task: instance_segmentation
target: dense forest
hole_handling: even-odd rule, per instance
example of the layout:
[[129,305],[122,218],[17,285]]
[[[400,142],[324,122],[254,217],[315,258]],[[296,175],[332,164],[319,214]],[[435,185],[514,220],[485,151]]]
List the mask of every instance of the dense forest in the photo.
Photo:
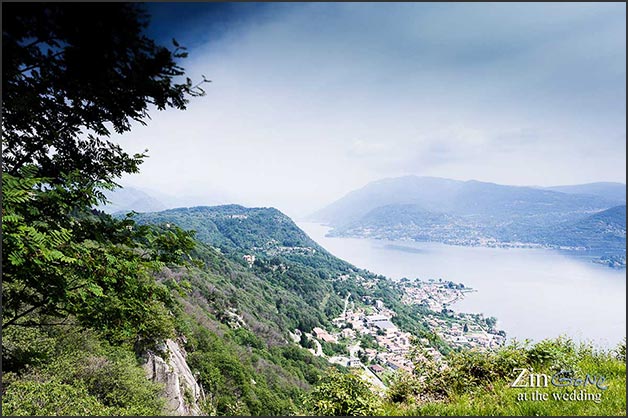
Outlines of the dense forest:
[[[507,346],[493,352],[454,350],[427,329],[422,319],[427,307],[402,305],[400,285],[335,258],[307,237],[289,218],[273,208],[202,207],[114,217],[94,208],[105,203],[105,191],[115,189],[121,175],[137,173],[147,153],[130,155],[110,139],[112,133],[125,134],[136,123],[148,123],[149,114],[168,109],[185,110],[191,99],[204,94],[204,79],[197,83],[187,78],[181,64],[188,52],[174,40],[172,46],[158,45],[144,34],[150,19],[142,4],[3,3],[2,157],[2,415],[174,415],[171,390],[178,393],[174,400],[185,412],[207,415],[225,415],[522,414],[588,413],[625,415],[625,342],[616,350],[601,351],[562,340]],[[444,364],[428,359],[417,342],[413,355],[416,365],[412,373],[400,373],[384,392],[371,387],[353,370],[333,364],[309,351],[308,341],[292,339],[294,331],[309,332],[316,326],[333,327],[332,319],[343,310],[343,299],[349,292],[358,300],[381,300],[398,314],[393,319],[398,327],[426,339],[444,355]],[[606,375],[609,389],[600,403],[569,404],[570,411],[557,403],[516,402],[508,388],[514,366],[549,372],[565,369]],[[166,364],[163,375],[174,381],[156,379],[159,364]],[[184,364],[165,363],[177,354]],[[183,384],[186,369],[193,384]]]

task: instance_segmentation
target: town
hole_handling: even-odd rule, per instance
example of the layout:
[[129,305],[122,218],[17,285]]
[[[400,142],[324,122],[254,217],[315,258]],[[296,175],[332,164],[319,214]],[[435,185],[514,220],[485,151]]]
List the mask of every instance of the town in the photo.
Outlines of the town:
[[[311,342],[310,352],[318,356],[322,356],[332,363],[364,370],[363,377],[379,388],[385,388],[391,376],[397,369],[412,373],[414,366],[410,356],[414,347],[421,347],[421,356],[428,356],[437,362],[442,360],[442,355],[436,348],[431,346],[427,338],[419,338],[398,328],[393,322],[396,313],[390,309],[380,300],[371,300],[367,296],[355,302],[350,294],[345,297],[345,305],[342,313],[333,320],[334,330],[326,330],[317,326],[312,332],[304,335],[297,329],[292,336],[295,342],[300,342],[304,338]],[[452,347],[464,347],[482,350],[498,347],[505,342],[505,332],[495,330],[496,320],[477,314],[457,313],[448,308],[454,303],[463,298],[465,294],[475,290],[441,279],[424,281],[403,278],[400,283],[404,290],[403,303],[409,305],[417,304],[427,307],[431,313],[427,314],[424,322],[431,331]]]

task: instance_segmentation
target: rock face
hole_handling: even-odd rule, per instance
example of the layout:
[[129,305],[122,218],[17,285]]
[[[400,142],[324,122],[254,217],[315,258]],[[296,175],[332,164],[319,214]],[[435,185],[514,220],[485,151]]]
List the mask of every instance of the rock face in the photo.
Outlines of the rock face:
[[190,415],[197,416],[203,414],[199,406],[199,401],[204,400],[204,394],[187,364],[184,350],[175,341],[168,339],[165,343],[165,348],[167,351],[167,360],[150,351],[147,354],[147,361],[143,366],[148,378],[155,382],[164,384],[163,394],[166,400],[166,413],[173,415]]

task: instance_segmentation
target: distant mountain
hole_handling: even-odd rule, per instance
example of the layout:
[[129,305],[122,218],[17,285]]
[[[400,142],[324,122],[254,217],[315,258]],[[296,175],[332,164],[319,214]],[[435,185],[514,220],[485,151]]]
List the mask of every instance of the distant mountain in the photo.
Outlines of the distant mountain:
[[112,191],[107,191],[105,194],[110,203],[99,207],[99,209],[111,214],[116,213],[123,212],[125,213],[133,211],[140,212],[151,212],[163,210],[167,207],[163,203],[147,193],[138,189],[130,187],[125,187],[123,188],[119,188]]
[[333,226],[342,226],[361,218],[373,209],[388,205],[415,205],[425,211],[455,215],[484,222],[511,222],[525,218],[527,222],[542,224],[549,221],[574,220],[618,204],[614,201],[595,196],[585,196],[527,187],[501,185],[476,181],[461,181],[430,177],[407,176],[399,178],[387,179],[371,183],[361,189],[351,192],[344,197],[312,215],[310,219],[327,223]]
[[620,251],[625,251],[626,241],[626,205],[620,205],[595,214],[594,214],[576,222],[556,226],[550,234],[547,234],[549,242],[555,245],[566,246],[572,246],[576,245],[583,246],[588,250],[601,254],[613,255]]
[[[621,206],[615,207],[618,203],[618,187],[606,184],[572,186],[568,192],[529,187],[511,186],[475,181],[461,181],[430,177],[407,176],[373,182],[311,215],[310,219],[332,225],[330,235],[390,239],[403,239],[444,242],[449,244],[503,246],[539,246],[558,247],[566,250],[583,251],[596,256],[625,254],[625,219],[622,240],[620,220]],[[588,193],[578,193],[579,189]],[[616,235],[608,233],[612,229]]]
[[618,203],[626,203],[626,185],[622,183],[608,182],[599,182],[595,183],[592,183],[576,185],[570,185],[546,187],[543,189],[566,193],[575,194],[583,194],[592,195],[604,198],[611,201],[615,201]]

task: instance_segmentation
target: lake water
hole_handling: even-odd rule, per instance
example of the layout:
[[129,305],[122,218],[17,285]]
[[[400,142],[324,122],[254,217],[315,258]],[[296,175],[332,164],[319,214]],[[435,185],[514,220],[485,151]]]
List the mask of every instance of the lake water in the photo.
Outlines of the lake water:
[[540,340],[544,338],[566,335],[576,340],[593,342],[596,346],[613,347],[626,336],[626,270],[616,270],[550,250],[532,249],[511,249],[453,246],[437,243],[325,237],[328,227],[316,223],[297,222],[298,226],[319,244],[336,256],[357,266],[393,279],[410,278],[450,280],[477,289],[450,308],[462,312],[480,313],[498,318],[498,328],[506,330],[509,338]]

